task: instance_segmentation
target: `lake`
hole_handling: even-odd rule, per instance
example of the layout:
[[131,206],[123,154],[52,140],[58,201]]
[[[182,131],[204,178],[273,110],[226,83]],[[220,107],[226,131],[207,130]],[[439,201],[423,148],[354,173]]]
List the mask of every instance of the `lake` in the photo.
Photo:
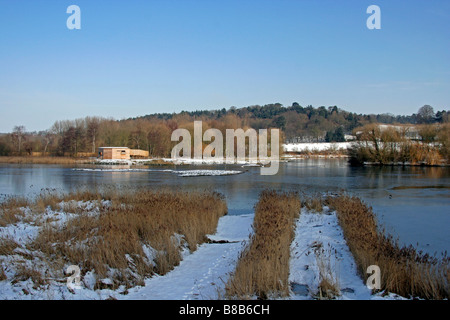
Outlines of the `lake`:
[[[360,197],[373,208],[380,224],[403,244],[411,244],[428,253],[449,251],[450,201],[450,168],[432,167],[349,167],[345,159],[306,159],[281,163],[278,174],[274,176],[261,176],[259,167],[243,167],[236,165],[195,166],[137,167],[80,165],[76,166],[0,164],[0,193],[2,197],[13,195],[34,196],[46,188],[66,192],[82,187],[88,188],[113,185],[129,189],[142,187],[159,188],[175,188],[183,190],[216,190],[226,197],[230,214],[234,215],[251,213],[261,191],[269,189],[297,191],[301,194],[312,195],[324,192],[337,192],[344,191]],[[196,170],[198,169],[220,169],[245,171],[241,174],[222,176],[210,176],[182,177],[176,174],[178,170]]]

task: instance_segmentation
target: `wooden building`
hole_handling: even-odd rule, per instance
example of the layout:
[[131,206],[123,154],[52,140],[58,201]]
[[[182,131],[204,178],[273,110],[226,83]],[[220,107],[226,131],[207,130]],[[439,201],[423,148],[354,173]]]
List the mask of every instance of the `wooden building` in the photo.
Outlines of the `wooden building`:
[[100,159],[121,160],[139,159],[139,158],[143,159],[149,157],[149,152],[144,150],[134,149],[130,149],[127,147],[100,147],[98,150],[98,156]]
[[149,151],[142,150],[138,149],[132,149],[131,148],[130,153],[131,158],[136,159],[144,159],[149,157]]
[[131,159],[131,156],[130,149],[126,147],[102,147],[98,148],[98,157],[101,159],[122,160],[127,160]]

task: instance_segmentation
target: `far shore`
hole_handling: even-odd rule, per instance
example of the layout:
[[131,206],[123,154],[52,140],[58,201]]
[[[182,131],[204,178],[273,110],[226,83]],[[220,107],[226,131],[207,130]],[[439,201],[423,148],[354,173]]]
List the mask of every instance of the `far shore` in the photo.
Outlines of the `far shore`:
[[[37,164],[60,165],[133,165],[156,166],[190,165],[213,165],[219,163],[208,160],[199,160],[195,159],[189,160],[174,160],[170,158],[152,158],[142,159],[120,160],[102,160],[95,158],[88,158],[56,156],[0,156],[0,164]],[[315,159],[349,159],[349,155],[341,152],[332,153],[324,152],[307,153],[303,152],[289,152],[281,155],[279,162],[286,162],[298,160]],[[431,165],[424,163],[405,163],[397,162],[393,163],[381,164],[374,162],[365,162],[362,166],[406,166],[429,167],[449,167],[450,164],[444,163]],[[255,165],[260,166],[257,161],[246,161],[244,162],[238,162],[235,164],[250,165]]]
[[90,159],[77,158],[67,157],[56,157],[46,156],[42,157],[24,156],[0,156],[0,163],[19,164],[79,164],[90,163],[94,162]]
[[167,161],[158,158],[152,159],[146,159],[118,160],[100,160],[96,158],[83,158],[79,157],[55,156],[56,157],[50,156],[0,156],[0,163],[15,164],[55,164],[64,165],[87,164],[128,164],[157,165],[170,165],[174,163]]

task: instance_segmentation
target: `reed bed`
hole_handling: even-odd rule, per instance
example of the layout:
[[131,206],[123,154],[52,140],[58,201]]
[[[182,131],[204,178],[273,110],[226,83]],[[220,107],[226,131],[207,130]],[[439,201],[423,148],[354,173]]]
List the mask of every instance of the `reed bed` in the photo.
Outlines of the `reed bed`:
[[326,202],[332,209],[336,210],[339,222],[343,230],[345,238],[358,266],[360,273],[366,281],[369,275],[365,272],[370,265],[378,265],[381,271],[381,291],[395,293],[405,297],[428,299],[448,299],[450,295],[450,285],[449,259],[444,252],[440,258],[418,251],[411,246],[407,247],[399,247],[398,242],[378,228],[376,220],[371,208],[362,202],[359,198],[343,195],[336,197],[329,197]]
[[272,296],[287,296],[289,292],[289,271],[290,245],[294,238],[295,226],[295,219],[299,217],[301,202],[296,193],[278,193],[274,191],[263,191],[255,207],[254,232],[249,243],[244,249],[241,254],[235,270],[226,285],[225,291],[227,298],[250,299],[256,296],[260,299],[266,299]]
[[89,160],[83,160],[79,158],[65,157],[57,157],[43,156],[39,157],[27,156],[0,156],[0,163],[15,164],[55,164],[66,165],[80,163],[89,163]]
[[[83,277],[88,272],[94,273],[96,279],[95,288],[117,288],[122,285],[129,287],[143,284],[143,279],[156,273],[162,275],[168,272],[182,260],[182,250],[195,251],[198,245],[206,241],[206,235],[215,232],[219,218],[227,213],[226,203],[222,195],[214,192],[184,192],[180,191],[124,190],[109,189],[102,192],[83,190],[64,195],[48,193],[26,203],[27,210],[17,210],[12,199],[4,202],[0,216],[0,220],[11,221],[11,211],[28,213],[15,219],[25,218],[40,226],[40,232],[34,240],[23,247],[51,267],[52,277],[66,279],[62,272],[70,265],[76,265],[80,267]],[[48,214],[48,210],[63,211],[68,215],[63,222]],[[12,252],[17,244],[10,242],[1,249],[2,253]],[[29,268],[22,267],[23,272],[17,272],[16,279],[26,277],[31,274]],[[26,205],[21,200],[20,205]]]

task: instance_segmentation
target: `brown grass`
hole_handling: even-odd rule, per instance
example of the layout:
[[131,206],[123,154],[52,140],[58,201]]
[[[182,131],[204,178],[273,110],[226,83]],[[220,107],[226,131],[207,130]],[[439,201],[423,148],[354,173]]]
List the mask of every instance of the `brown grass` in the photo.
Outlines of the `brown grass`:
[[3,264],[1,265],[0,266],[0,281],[8,280],[7,279],[7,278],[4,268]]
[[289,284],[288,279],[289,273],[290,246],[294,237],[295,219],[299,216],[301,205],[298,195],[293,193],[278,193],[274,191],[264,191],[255,207],[254,233],[249,244],[243,251],[237,264],[236,269],[226,285],[226,296],[230,298],[250,298],[256,295],[258,298],[265,299],[273,295],[285,296],[289,294]]
[[405,297],[417,297],[427,299],[448,299],[450,295],[450,282],[449,261],[445,254],[441,259],[417,251],[412,247],[400,247],[397,242],[390,236],[385,235],[378,227],[372,209],[364,204],[359,198],[346,196],[330,197],[326,200],[332,209],[337,211],[339,221],[344,233],[345,238],[359,268],[361,275],[367,280],[366,270],[369,265],[378,265],[381,270],[381,290],[398,294]]
[[86,162],[86,160],[81,160],[76,158],[66,157],[47,157],[41,156],[43,157],[20,156],[0,156],[0,163],[19,164],[73,164]]
[[0,227],[4,227],[10,224],[13,224],[21,220],[25,213],[21,210],[22,207],[26,207],[29,203],[27,199],[23,197],[7,197],[4,201],[0,202]]
[[14,249],[15,249],[20,246],[13,240],[8,238],[5,238],[1,237],[0,240],[0,256],[13,254]]
[[313,212],[320,213],[324,212],[323,211],[323,206],[324,200],[321,195],[316,195],[314,196],[306,197],[303,201],[302,206],[306,207],[309,210]]
[[315,295],[316,298],[320,300],[328,300],[333,299],[340,295],[340,289],[338,279],[336,272],[333,268],[331,262],[332,250],[328,249],[328,250],[325,249],[322,242],[315,242],[312,247],[314,251],[316,258],[319,274],[319,281],[317,293]]
[[[103,286],[101,279],[108,278],[114,282],[113,287],[116,288],[121,285],[128,287],[143,283],[143,279],[154,274],[164,274],[180,263],[182,246],[186,245],[189,250],[194,251],[200,243],[204,242],[207,234],[214,233],[219,218],[227,213],[227,207],[222,195],[212,192],[195,192],[138,190],[128,191],[110,189],[102,191],[90,191],[82,190],[65,195],[46,194],[27,204],[36,218],[35,223],[41,226],[41,231],[36,239],[25,247],[33,252],[40,252],[51,267],[56,278],[64,278],[63,272],[68,265],[78,265],[83,275],[88,271],[94,271],[97,279],[96,289]],[[48,207],[67,210],[75,216],[62,224],[51,224],[51,221],[41,219],[40,214]],[[87,214],[92,209],[76,206],[72,200],[89,202],[97,207],[96,214]],[[37,280],[37,275],[22,268],[20,280],[31,273]],[[15,244],[11,243],[1,251],[10,252]],[[144,248],[149,248],[155,255],[148,257],[145,253]],[[105,204],[102,200],[110,200],[109,205]]]
[[48,284],[48,281],[37,268],[32,267],[24,265],[20,265],[18,269],[12,282],[13,284],[21,281],[25,281],[29,279],[31,279],[33,284],[33,288],[36,289],[45,285]]

